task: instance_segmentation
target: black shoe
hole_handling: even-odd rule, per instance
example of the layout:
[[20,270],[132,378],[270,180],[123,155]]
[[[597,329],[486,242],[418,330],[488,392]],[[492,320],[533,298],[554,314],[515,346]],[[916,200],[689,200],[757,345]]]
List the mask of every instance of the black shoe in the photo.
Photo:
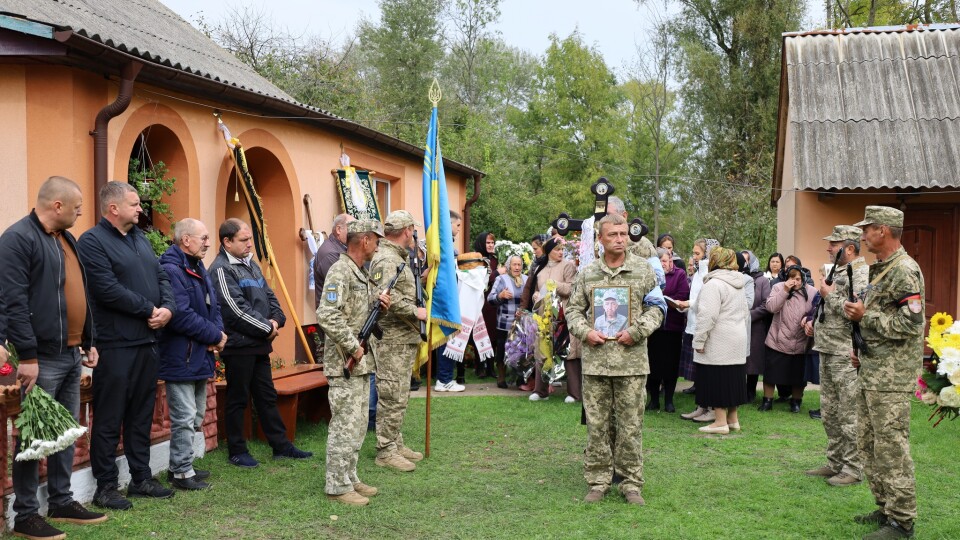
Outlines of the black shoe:
[[52,521],[65,522],[77,524],[94,524],[106,521],[108,518],[105,514],[91,511],[86,508],[76,501],[72,501],[65,506],[55,507],[50,507],[46,517]]
[[420,388],[421,384],[420,380],[411,378],[410,389],[411,392],[418,391]]
[[116,484],[109,484],[102,488],[98,488],[94,496],[93,503],[97,507],[115,510],[127,510],[132,508],[133,504],[119,492]]
[[187,478],[173,478],[170,482],[173,487],[183,490],[195,491],[208,489],[212,486],[210,484],[199,479],[197,475]]
[[645,410],[650,411],[659,411],[660,407],[660,405],[658,401],[651,401],[645,408]]
[[279,452],[274,452],[273,457],[275,459],[307,459],[313,456],[313,452],[302,451],[291,444],[286,450]]
[[175,492],[172,490],[163,486],[155,478],[150,478],[138,483],[133,482],[128,486],[127,497],[137,497],[161,499],[168,499],[174,496]]
[[456,383],[461,385],[465,384],[465,377],[459,376],[455,378]]
[[865,539],[871,540],[876,539],[903,538],[912,538],[914,535],[914,530],[912,526],[908,528],[895,520],[895,519],[889,518],[886,521],[878,530],[863,537]]
[[500,381],[501,382],[497,382],[497,387],[501,389],[506,389],[508,388],[508,384],[506,382]]
[[228,461],[232,464],[240,467],[247,468],[254,468],[258,466],[259,462],[248,453],[246,451],[245,453],[237,454],[229,456]]
[[13,530],[14,535],[32,539],[61,540],[66,538],[66,534],[62,531],[48,524],[44,518],[37,514],[32,514],[24,519],[16,521]]
[[664,406],[664,412],[669,413],[675,413],[676,411],[674,404],[671,402],[666,402]]
[[815,410],[810,410],[808,413],[811,419],[820,420],[822,419],[821,412],[820,408]]
[[790,401],[789,399],[790,407],[790,412],[793,413],[798,413],[800,412],[801,404],[801,400],[799,400],[791,399]]
[[[210,471],[206,470],[194,469],[194,478],[201,480],[207,480],[210,476]],[[174,478],[174,472],[167,470],[167,480],[171,482]]]
[[758,408],[758,411],[768,411],[772,410],[773,406],[773,399],[765,397]]
[[696,393],[696,391],[695,386],[691,386],[681,391],[684,394],[688,395],[692,395]]

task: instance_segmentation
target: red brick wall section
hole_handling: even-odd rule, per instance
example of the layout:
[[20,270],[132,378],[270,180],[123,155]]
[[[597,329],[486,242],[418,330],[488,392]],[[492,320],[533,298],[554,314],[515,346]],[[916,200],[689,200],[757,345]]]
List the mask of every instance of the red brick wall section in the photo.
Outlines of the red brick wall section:
[[207,387],[207,403],[205,415],[202,426],[205,442],[205,451],[210,452],[218,447],[217,416],[217,394],[214,380],[209,380]]

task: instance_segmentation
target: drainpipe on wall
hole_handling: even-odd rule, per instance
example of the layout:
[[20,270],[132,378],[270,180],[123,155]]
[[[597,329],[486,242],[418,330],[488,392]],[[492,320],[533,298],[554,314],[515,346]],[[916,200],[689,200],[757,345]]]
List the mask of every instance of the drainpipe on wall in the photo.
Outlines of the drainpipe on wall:
[[126,110],[132,98],[133,83],[142,67],[142,63],[130,61],[123,66],[121,72],[121,81],[118,95],[115,101],[107,105],[98,112],[95,122],[95,129],[89,133],[94,137],[94,206],[95,212],[99,212],[99,191],[107,183],[108,159],[108,124],[110,120]]
[[472,239],[470,231],[470,210],[473,204],[476,203],[480,195],[480,176],[472,176],[474,192],[471,198],[467,200],[463,212],[463,237],[466,241],[465,245],[468,249],[472,244]]

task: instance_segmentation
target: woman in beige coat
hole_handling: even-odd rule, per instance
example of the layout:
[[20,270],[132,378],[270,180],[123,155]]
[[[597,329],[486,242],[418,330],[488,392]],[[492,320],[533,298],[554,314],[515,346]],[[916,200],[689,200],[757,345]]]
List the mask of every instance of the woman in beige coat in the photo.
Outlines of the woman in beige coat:
[[713,407],[715,414],[714,422],[698,429],[702,432],[722,434],[740,430],[738,406],[746,402],[745,363],[748,349],[747,326],[749,318],[749,311],[744,294],[744,280],[734,250],[716,246],[711,252],[708,264],[708,273],[694,305],[696,316],[696,327],[692,342],[696,372],[697,403],[704,407]]

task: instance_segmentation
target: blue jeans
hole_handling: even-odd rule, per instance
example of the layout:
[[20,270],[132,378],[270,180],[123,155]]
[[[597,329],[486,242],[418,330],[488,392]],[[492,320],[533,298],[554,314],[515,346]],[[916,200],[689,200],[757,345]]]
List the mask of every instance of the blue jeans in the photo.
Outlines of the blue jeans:
[[[42,388],[67,409],[75,419],[79,419],[81,366],[78,348],[70,348],[59,354],[39,357],[39,372],[36,385]],[[13,460],[12,464],[13,484],[15,496],[13,507],[18,522],[40,511],[37,495],[39,484],[38,460],[23,461]],[[47,462],[48,505],[53,508],[65,506],[72,502],[71,479],[75,446],[71,446],[48,457]],[[14,456],[20,451],[20,441],[17,437]]]
[[375,421],[377,410],[378,395],[375,381],[376,377],[375,373],[371,373],[370,379],[369,402],[369,418]]
[[193,449],[195,434],[202,424],[206,409],[206,396],[207,380],[198,381],[166,382],[166,394],[171,423],[171,431],[169,465],[169,470],[180,479],[194,476],[192,464],[195,457]]
[[443,355],[445,348],[445,344],[436,350],[437,358],[437,381],[443,384],[450,383],[454,378],[454,373],[455,361]]

